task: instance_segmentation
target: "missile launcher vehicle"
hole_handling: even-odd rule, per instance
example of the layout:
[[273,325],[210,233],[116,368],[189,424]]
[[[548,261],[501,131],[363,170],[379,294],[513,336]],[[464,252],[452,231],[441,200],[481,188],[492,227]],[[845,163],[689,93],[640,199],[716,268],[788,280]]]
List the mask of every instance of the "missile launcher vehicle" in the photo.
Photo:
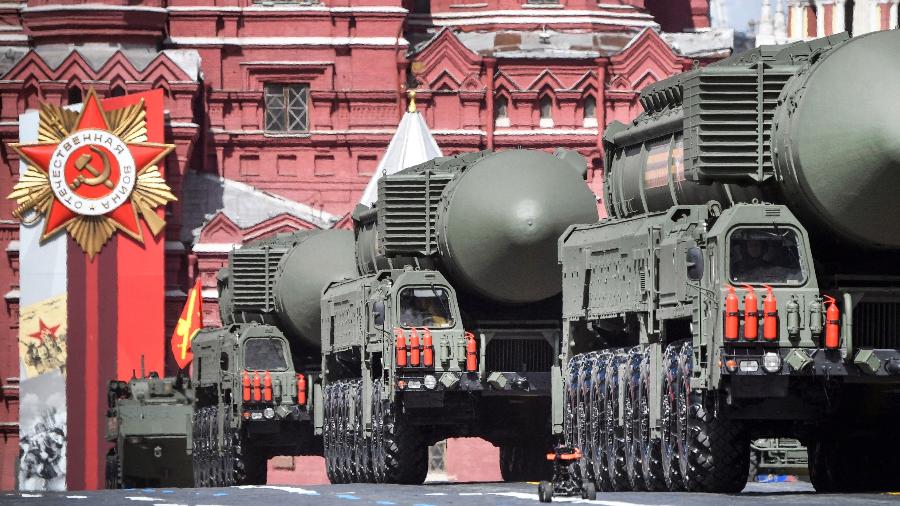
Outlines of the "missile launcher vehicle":
[[900,32],[893,30],[851,38],[845,34],[782,46],[765,46],[651,85],[640,93],[644,112],[630,125],[613,122],[604,132],[607,220],[571,227],[560,237],[558,253],[563,272],[560,380],[554,384],[553,432],[565,443],[580,449],[580,478],[600,490],[685,490],[703,492],[739,492],[747,481],[751,439],[793,437],[808,447],[810,479],[818,491],[894,488],[900,480],[900,455],[894,422],[900,413],[900,269],[897,262],[900,232],[900,106]]
[[210,487],[240,484],[265,484],[267,476],[267,459],[280,455],[322,455],[322,438],[313,436],[312,417],[321,401],[313,395],[321,360],[319,349],[319,308],[322,289],[330,280],[356,276],[353,237],[349,231],[331,230],[298,232],[248,244],[230,253],[228,267],[219,272],[220,316],[225,327],[202,329],[193,340],[195,396],[191,453],[197,486]]
[[168,486],[175,487],[193,487],[191,461],[186,452],[190,444],[190,433],[188,429],[192,414],[193,391],[189,379],[183,376],[160,378],[157,373],[151,372],[148,376],[132,379],[128,382],[114,380],[109,383],[106,439],[114,444],[106,456],[106,489]]
[[557,237],[572,223],[597,217],[596,199],[582,179],[586,161],[574,152],[560,151],[557,156],[537,151],[514,150],[496,153],[482,152],[436,159],[381,178],[376,208],[354,213],[359,278],[331,283],[322,296],[322,384],[325,410],[316,419],[316,432],[323,434],[327,470],[332,482],[368,481],[421,484],[427,472],[427,446],[449,437],[479,436],[500,447],[501,473],[506,480],[537,479],[551,471],[544,455],[549,448],[551,367],[558,353],[560,270],[555,258]]

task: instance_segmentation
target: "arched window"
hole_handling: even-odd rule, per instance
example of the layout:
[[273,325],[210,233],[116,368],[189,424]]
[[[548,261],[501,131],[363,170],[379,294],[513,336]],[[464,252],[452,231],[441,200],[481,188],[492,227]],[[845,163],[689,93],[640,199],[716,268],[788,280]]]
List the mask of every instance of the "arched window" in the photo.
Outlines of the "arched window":
[[77,104],[83,102],[83,97],[82,92],[80,88],[76,86],[70,86],[67,91],[67,104]]
[[553,107],[553,103],[551,98],[549,95],[545,95],[540,98],[539,104],[540,112],[540,127],[545,128],[553,127],[552,111]]
[[507,97],[502,95],[498,95],[495,100],[494,109],[494,116],[495,126],[504,127],[508,127],[510,124],[508,113],[508,106],[509,106]]
[[584,99],[583,108],[583,127],[595,127],[599,124],[597,123],[596,104],[596,100],[594,96],[590,95]]

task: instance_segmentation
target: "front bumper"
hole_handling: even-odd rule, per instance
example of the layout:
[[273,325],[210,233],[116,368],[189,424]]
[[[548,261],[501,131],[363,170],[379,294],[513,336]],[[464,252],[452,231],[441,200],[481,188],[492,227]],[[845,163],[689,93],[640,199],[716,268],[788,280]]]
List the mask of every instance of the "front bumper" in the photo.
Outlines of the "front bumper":
[[719,366],[723,377],[762,376],[778,376],[830,378],[839,377],[864,379],[869,378],[895,379],[900,383],[900,349],[870,349],[856,350],[850,355],[839,349],[833,350],[814,348],[757,348],[735,347],[721,349],[721,358]]

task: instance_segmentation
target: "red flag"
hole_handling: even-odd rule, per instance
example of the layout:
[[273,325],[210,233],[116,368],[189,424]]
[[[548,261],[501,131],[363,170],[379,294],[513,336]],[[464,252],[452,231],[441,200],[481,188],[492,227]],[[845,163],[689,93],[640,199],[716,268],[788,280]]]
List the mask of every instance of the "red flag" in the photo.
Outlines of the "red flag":
[[189,291],[187,301],[173,333],[171,341],[172,349],[175,359],[180,368],[184,369],[191,361],[193,356],[191,350],[191,342],[194,337],[202,327],[202,288],[199,276],[193,288]]

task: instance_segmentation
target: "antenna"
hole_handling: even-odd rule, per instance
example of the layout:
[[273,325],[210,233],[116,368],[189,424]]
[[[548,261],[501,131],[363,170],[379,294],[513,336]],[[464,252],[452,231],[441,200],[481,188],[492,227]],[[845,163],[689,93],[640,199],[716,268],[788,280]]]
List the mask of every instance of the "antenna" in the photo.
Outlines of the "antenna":
[[144,354],[141,354],[141,378],[144,378],[145,376]]

